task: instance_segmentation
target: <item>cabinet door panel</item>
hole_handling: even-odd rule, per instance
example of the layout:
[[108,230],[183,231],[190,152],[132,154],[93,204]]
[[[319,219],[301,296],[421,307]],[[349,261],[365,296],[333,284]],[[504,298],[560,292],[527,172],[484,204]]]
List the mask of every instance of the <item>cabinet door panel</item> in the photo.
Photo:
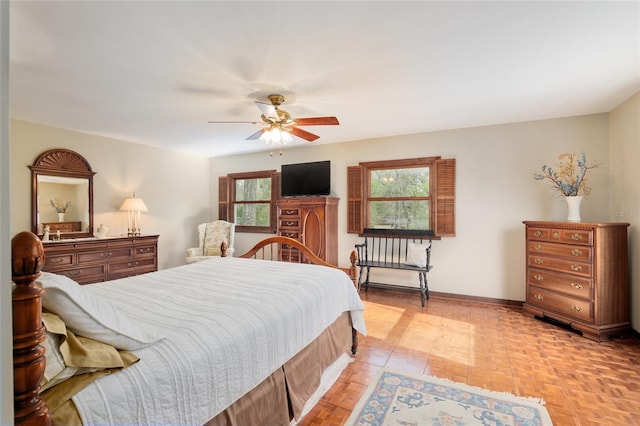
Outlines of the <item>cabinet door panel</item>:
[[324,217],[323,210],[319,209],[314,209],[309,211],[305,212],[303,227],[303,238],[302,242],[315,254],[324,259]]

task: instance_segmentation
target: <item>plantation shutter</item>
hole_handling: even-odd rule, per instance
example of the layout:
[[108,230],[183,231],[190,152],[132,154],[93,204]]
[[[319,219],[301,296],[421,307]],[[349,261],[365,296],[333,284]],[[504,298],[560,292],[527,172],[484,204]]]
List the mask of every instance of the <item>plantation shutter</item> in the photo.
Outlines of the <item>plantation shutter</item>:
[[281,191],[280,188],[280,172],[273,172],[271,176],[271,192],[270,215],[270,231],[275,233],[277,230],[277,200],[280,196]]
[[230,179],[226,176],[220,176],[218,184],[218,219],[228,221],[229,215],[229,186],[228,184]]
[[455,236],[455,184],[456,164],[455,159],[441,159],[435,161],[436,182],[435,195],[436,193],[435,204],[435,234],[439,236]]
[[363,197],[362,178],[362,166],[351,166],[347,168],[347,213],[348,217],[347,228],[347,232],[361,234],[363,231],[363,210],[362,201]]

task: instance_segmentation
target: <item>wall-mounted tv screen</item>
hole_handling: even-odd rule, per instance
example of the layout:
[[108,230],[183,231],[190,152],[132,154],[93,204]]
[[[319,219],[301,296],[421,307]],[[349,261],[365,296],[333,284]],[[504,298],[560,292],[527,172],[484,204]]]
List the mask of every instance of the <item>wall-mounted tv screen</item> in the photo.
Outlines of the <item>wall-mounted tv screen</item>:
[[281,165],[281,196],[285,197],[298,196],[311,196],[330,195],[330,161],[326,161]]

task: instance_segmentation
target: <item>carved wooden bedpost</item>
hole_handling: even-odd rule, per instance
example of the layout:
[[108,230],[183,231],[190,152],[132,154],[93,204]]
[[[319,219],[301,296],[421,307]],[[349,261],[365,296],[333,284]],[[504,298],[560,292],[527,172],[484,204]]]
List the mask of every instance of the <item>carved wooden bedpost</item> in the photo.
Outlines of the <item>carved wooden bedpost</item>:
[[46,339],[46,332],[42,322],[42,300],[43,290],[35,286],[35,280],[39,277],[45,261],[44,249],[40,240],[36,235],[30,232],[21,232],[12,238],[11,244],[12,254],[12,280],[16,284],[12,292],[13,330],[14,392],[14,409],[15,425],[51,425],[50,413],[45,401],[40,398],[39,393],[40,385],[45,369],[45,348],[39,344]]
[[351,254],[350,255],[350,260],[349,275],[352,281],[356,287],[357,289],[357,269],[356,264],[357,258],[357,254],[355,250],[352,250]]

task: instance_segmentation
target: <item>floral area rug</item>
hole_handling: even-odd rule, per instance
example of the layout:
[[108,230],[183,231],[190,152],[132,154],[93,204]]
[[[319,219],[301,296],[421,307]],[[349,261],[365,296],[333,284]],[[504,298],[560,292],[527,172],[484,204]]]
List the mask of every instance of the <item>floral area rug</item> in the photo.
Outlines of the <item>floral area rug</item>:
[[419,426],[426,425],[444,425],[451,426],[474,425],[486,425],[497,426],[501,425],[542,426],[553,425],[541,399],[519,397],[506,393],[493,392],[484,389],[433,377],[384,368],[382,367],[351,414],[346,426],[364,425],[368,426],[389,425]]

